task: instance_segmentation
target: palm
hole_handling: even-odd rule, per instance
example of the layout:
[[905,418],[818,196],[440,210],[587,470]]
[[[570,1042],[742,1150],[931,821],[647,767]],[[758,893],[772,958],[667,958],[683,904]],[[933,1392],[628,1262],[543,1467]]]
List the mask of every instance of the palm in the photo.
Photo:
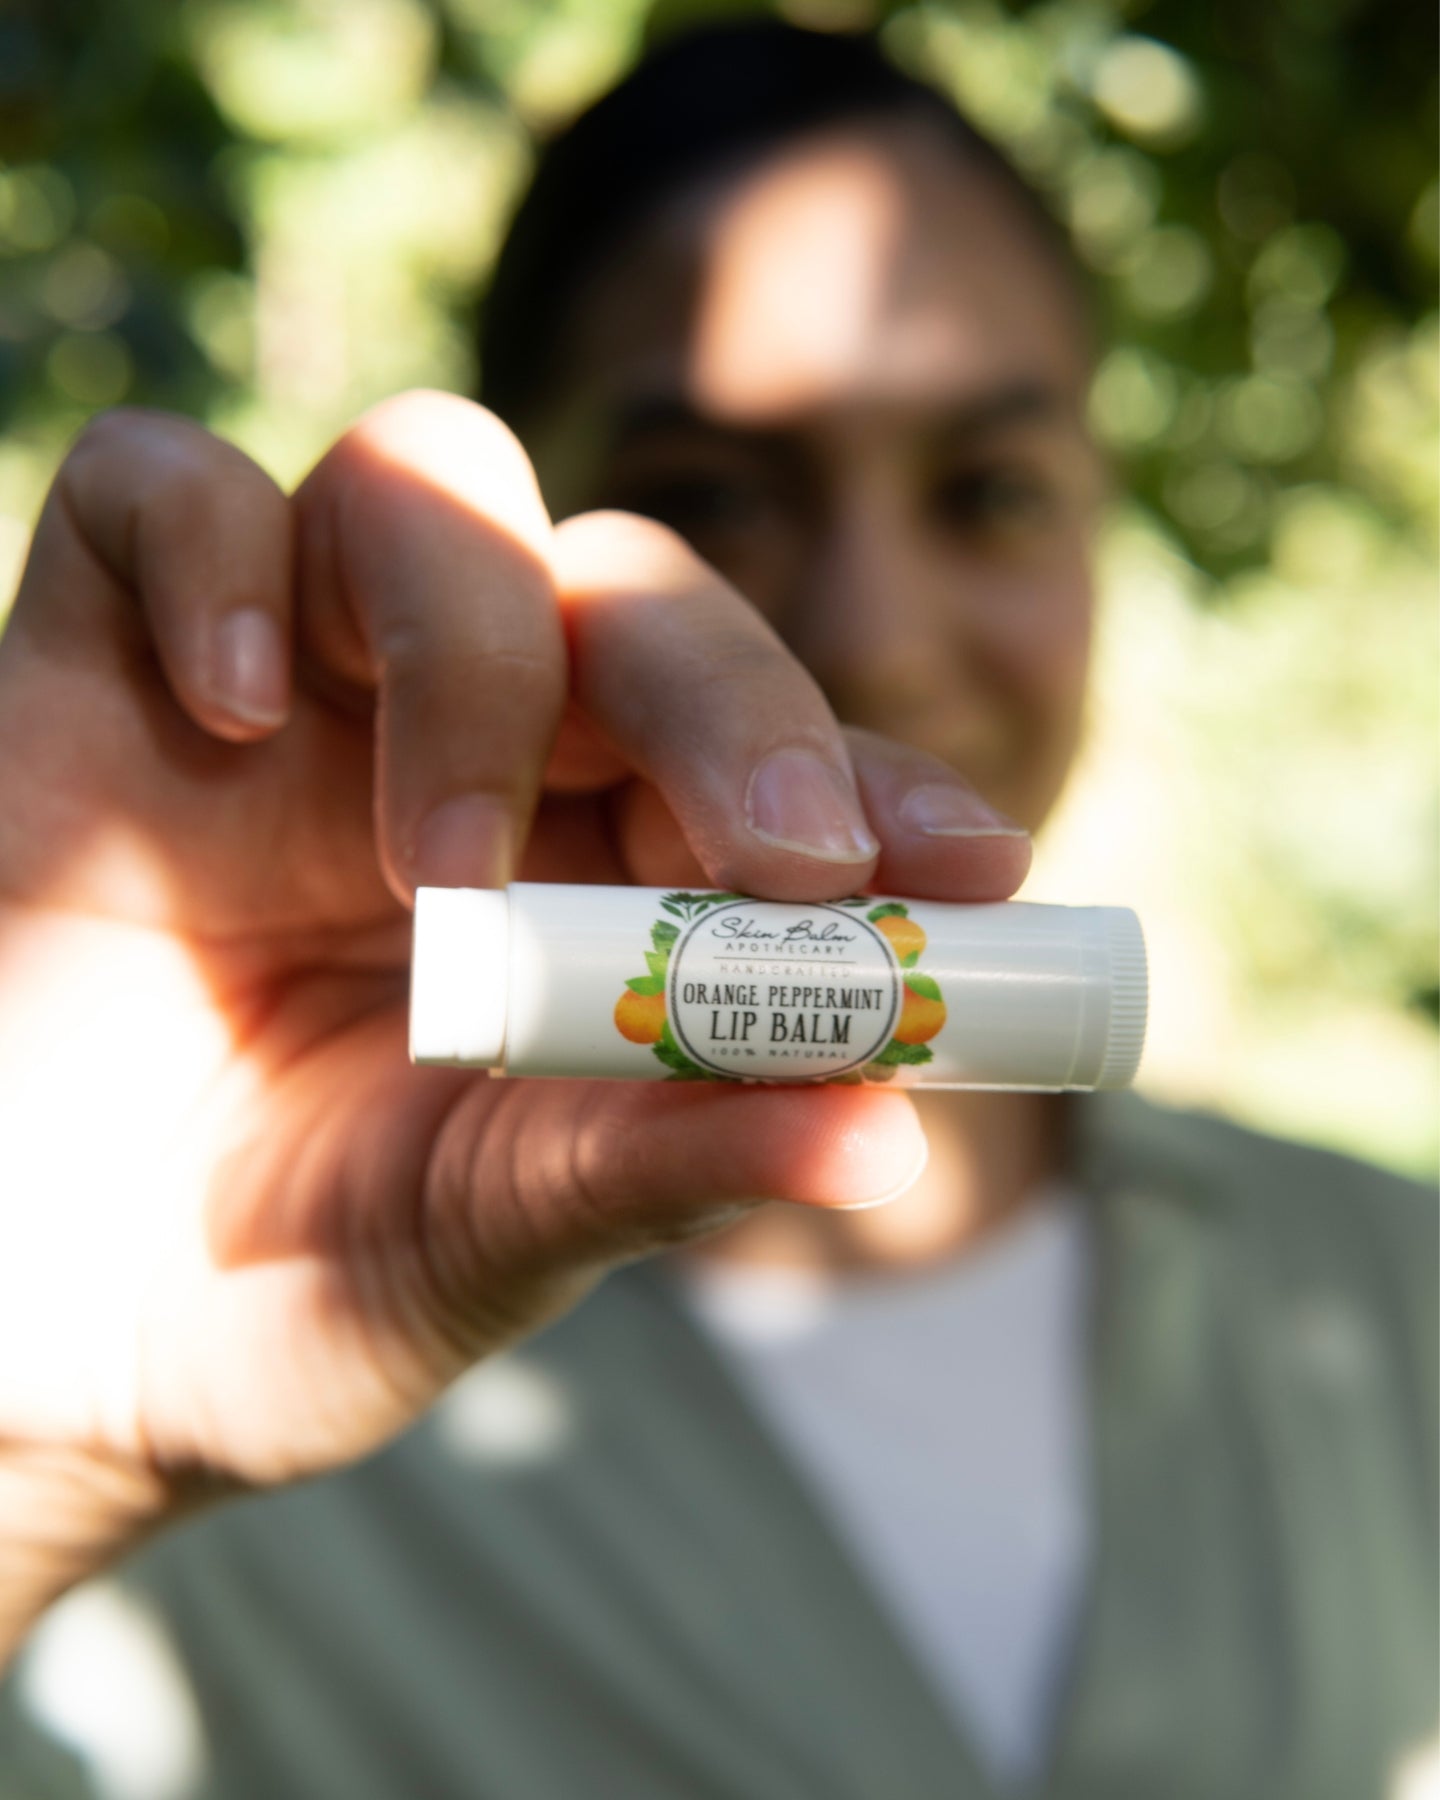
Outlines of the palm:
[[[112,682],[103,716],[77,717],[63,740],[44,730],[75,674],[11,644],[0,662],[0,769],[8,810],[31,827],[5,863],[4,946],[44,976],[0,1084],[17,1116],[8,1134],[31,1133],[29,1167],[44,1171],[45,1196],[0,1214],[0,1265],[16,1282],[0,1337],[0,1427],[95,1436],[109,1448],[261,1481],[367,1449],[502,1330],[474,1311],[416,1340],[417,1289],[452,1278],[458,1295],[476,1250],[463,1184],[435,1181],[435,1140],[469,1092],[467,1132],[476,1132],[493,1090],[458,1075],[408,1068],[404,1053],[409,916],[386,887],[375,852],[370,716],[300,690],[286,731],[259,746],[217,744],[179,711],[156,670]],[[532,850],[558,879],[618,878],[576,812],[603,802],[566,800],[539,820]],[[85,1011],[86,1044],[58,1050],[40,1104],[22,1105],[42,1019],[70,1006]],[[123,671],[123,646],[92,642],[90,653]],[[95,1100],[83,1122],[70,1117],[70,1096],[83,1088]],[[74,1277],[76,1243],[94,1280]],[[46,1295],[43,1319],[26,1297]]]

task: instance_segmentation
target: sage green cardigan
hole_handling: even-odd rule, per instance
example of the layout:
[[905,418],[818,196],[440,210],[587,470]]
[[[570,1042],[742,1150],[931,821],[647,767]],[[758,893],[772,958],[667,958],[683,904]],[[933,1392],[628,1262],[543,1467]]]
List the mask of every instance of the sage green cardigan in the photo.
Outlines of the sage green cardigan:
[[[620,1271],[574,1314],[515,1353],[515,1365],[545,1397],[553,1430],[523,1456],[458,1453],[444,1408],[363,1467],[268,1500],[236,1505],[150,1549],[120,1579],[168,1624],[198,1702],[210,1750],[204,1800],[977,1800],[997,1794],[791,1465],[679,1303],[662,1262]],[[1095,1208],[1098,1268],[1091,1396],[1097,1556],[1047,1777],[1028,1793],[1064,1800],[1367,1800],[1436,1728],[1436,1210],[1430,1193],[1359,1163],[1121,1094],[1074,1099],[1072,1175]],[[14,1793],[83,1793],[38,1775]]]

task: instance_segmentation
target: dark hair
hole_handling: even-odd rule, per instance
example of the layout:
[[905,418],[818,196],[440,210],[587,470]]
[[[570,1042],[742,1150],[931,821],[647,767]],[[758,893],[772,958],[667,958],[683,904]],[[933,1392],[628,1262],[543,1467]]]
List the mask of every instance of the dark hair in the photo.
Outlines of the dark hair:
[[582,287],[661,203],[696,178],[830,123],[865,117],[924,119],[938,127],[966,163],[992,173],[1055,252],[1079,288],[1078,269],[1067,241],[1039,198],[1009,161],[938,92],[889,63],[871,35],[819,33],[768,20],[705,25],[670,39],[547,145],[501,249],[480,318],[481,399],[513,424],[540,399],[571,309]]

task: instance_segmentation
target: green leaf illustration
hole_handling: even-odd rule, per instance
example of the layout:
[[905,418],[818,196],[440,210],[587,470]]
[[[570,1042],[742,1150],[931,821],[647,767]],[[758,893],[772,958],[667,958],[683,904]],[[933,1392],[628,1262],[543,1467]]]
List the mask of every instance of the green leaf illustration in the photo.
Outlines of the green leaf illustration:
[[868,1066],[916,1066],[925,1064],[933,1059],[933,1053],[927,1045],[909,1045],[893,1039],[876,1056]]
[[710,908],[748,898],[748,896],[732,891],[705,893],[694,893],[686,891],[676,891],[666,895],[659,901],[662,908],[687,922]]
[[917,997],[937,1002],[942,1000],[940,988],[933,978],[920,973],[907,973],[904,977],[904,984]]
[[663,981],[667,971],[669,960],[669,948],[663,951],[653,951],[645,953],[645,960],[651,975]]
[[919,954],[919,950],[914,950],[899,959],[903,968],[911,968],[918,962]]
[[664,992],[665,982],[663,976],[654,974],[627,980],[626,987],[638,995],[647,996],[659,995]]
[[712,1079],[711,1074],[687,1057],[676,1041],[667,1020],[663,1027],[660,1040],[652,1046],[653,1053],[660,1062],[672,1071],[672,1078],[690,1080]]
[[866,915],[870,921],[875,922],[887,917],[908,918],[908,908],[903,904],[896,902],[886,902],[871,908]]
[[657,951],[667,951],[679,939],[679,927],[663,920],[655,923],[651,930],[652,943]]

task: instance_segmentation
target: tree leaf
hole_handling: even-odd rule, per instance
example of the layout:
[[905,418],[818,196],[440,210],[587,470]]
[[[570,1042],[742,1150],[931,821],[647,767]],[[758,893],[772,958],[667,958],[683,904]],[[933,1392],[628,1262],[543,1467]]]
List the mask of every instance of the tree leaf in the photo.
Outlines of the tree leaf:
[[871,908],[866,915],[870,921],[875,922],[887,917],[908,918],[908,908],[903,904],[896,902],[886,902]]
[[942,1001],[941,989],[932,977],[913,971],[904,976],[904,984],[909,991],[917,997],[935,1002]]
[[663,981],[667,972],[669,960],[669,952],[668,948],[663,951],[653,951],[645,953],[645,960],[651,975]]
[[651,931],[652,942],[657,951],[667,951],[678,940],[680,933],[677,926],[663,920],[655,922]]
[[626,980],[626,987],[638,995],[651,996],[664,994],[665,982],[663,976],[653,975]]

